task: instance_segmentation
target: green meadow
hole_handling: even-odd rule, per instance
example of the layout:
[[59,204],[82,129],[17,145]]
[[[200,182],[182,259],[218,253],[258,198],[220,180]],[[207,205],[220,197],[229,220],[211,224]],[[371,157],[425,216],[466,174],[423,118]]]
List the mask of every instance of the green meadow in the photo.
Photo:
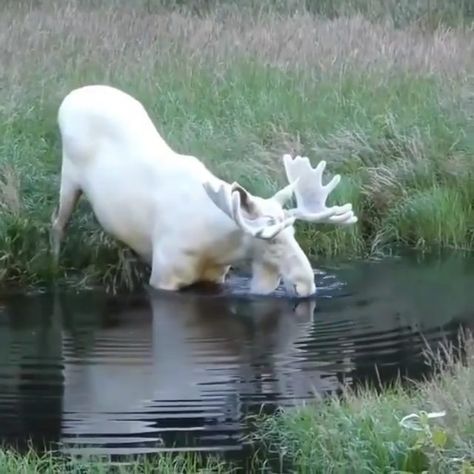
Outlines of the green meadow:
[[287,152],[306,155],[315,163],[325,158],[329,176],[337,172],[344,176],[333,200],[353,202],[360,221],[350,229],[297,223],[298,238],[312,257],[350,258],[384,254],[402,245],[428,251],[443,249],[473,250],[474,242],[474,51],[473,8],[469,1],[444,2],[355,0],[351,2],[305,1],[192,1],[20,0],[0,4],[0,284],[31,285],[73,281],[77,284],[101,283],[109,287],[134,286],[146,271],[128,250],[100,231],[86,200],[82,200],[72,218],[63,247],[60,269],[52,269],[48,239],[51,214],[57,202],[60,166],[60,141],[55,117],[61,100],[72,89],[89,83],[105,83],[124,89],[143,102],[163,137],[177,150],[200,157],[219,177],[238,181],[255,193],[266,197],[285,184],[281,156]]

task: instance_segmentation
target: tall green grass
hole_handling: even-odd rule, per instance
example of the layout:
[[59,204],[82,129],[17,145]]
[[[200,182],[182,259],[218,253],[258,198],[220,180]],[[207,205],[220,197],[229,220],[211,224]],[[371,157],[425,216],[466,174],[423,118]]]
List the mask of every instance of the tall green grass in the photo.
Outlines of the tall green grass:
[[198,156],[220,177],[237,181],[259,195],[268,196],[284,184],[281,156],[288,152],[305,154],[314,162],[327,159],[329,174],[339,172],[344,176],[334,200],[352,202],[360,220],[352,229],[298,224],[298,236],[305,249],[313,256],[363,256],[379,253],[401,244],[428,250],[445,248],[474,249],[474,130],[473,123],[474,33],[465,21],[453,30],[439,26],[428,32],[412,25],[404,28],[384,19],[364,18],[362,6],[348,15],[314,11],[315,3],[302,10],[282,13],[272,1],[258,15],[225,1],[201,11],[163,7],[166,2],[88,2],[45,0],[0,6],[0,173],[0,283],[45,284],[55,277],[84,282],[101,282],[112,286],[137,284],[148,270],[137,264],[131,252],[101,232],[84,200],[74,214],[63,247],[59,275],[52,270],[48,241],[50,216],[57,202],[61,151],[55,116],[61,100],[71,89],[89,83],[107,83],[126,90],[143,102],[163,136],[176,150]]
[[106,459],[92,457],[67,459],[56,456],[51,452],[41,454],[31,451],[24,455],[8,449],[0,452],[0,471],[5,474],[57,474],[67,472],[71,473],[98,474],[150,474],[154,473],[167,474],[203,474],[208,473],[221,474],[234,472],[234,468],[229,464],[211,456],[207,458],[203,456],[194,454],[165,454],[153,456],[133,458],[118,462],[111,462]]
[[[323,402],[316,401],[304,407],[285,410],[272,417],[263,417],[258,420],[255,439],[262,443],[262,455],[257,456],[261,460],[267,460],[272,452],[280,465],[288,466],[284,472],[296,472],[300,474],[362,473],[459,473],[466,474],[474,472],[474,429],[472,392],[474,388],[474,358],[472,338],[468,338],[467,351],[463,356],[454,347],[445,346],[440,352],[428,354],[427,360],[434,366],[437,376],[429,381],[418,382],[403,386],[398,382],[391,388],[380,392],[373,387],[362,387],[357,390],[347,390],[340,398],[333,397]],[[410,426],[401,421],[409,414],[419,415],[419,420]],[[426,414],[443,412],[445,416],[429,419]]]

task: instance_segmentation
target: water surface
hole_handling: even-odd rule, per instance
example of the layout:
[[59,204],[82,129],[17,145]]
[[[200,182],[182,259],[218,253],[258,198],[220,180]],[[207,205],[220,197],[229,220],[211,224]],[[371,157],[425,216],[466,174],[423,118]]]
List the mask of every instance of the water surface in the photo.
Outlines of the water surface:
[[228,288],[218,294],[197,289],[178,294],[147,291],[134,295],[110,296],[99,290],[30,294],[16,292],[0,294],[0,437],[3,442],[22,445],[30,438],[35,442],[60,443],[62,450],[114,454],[125,454],[174,449],[242,450],[241,438],[248,428],[244,417],[265,407],[286,406],[339,390],[342,383],[356,384],[369,380],[387,382],[402,374],[418,379],[429,372],[421,353],[427,344],[434,346],[444,339],[455,341],[459,328],[474,328],[474,261],[457,257],[441,260],[393,259],[327,267],[317,273],[318,294],[317,299],[299,302],[287,298],[281,293],[265,298],[247,297],[247,279],[235,277]]

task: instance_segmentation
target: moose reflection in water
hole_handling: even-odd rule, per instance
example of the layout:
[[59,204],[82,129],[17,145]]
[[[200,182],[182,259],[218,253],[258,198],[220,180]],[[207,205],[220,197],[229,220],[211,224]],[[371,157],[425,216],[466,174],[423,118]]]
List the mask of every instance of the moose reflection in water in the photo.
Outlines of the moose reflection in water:
[[[238,430],[246,398],[261,397],[265,391],[294,396],[298,389],[291,384],[299,378],[290,376],[278,362],[289,358],[298,339],[308,332],[313,318],[314,301],[299,302],[295,308],[292,302],[280,299],[248,301],[215,298],[190,294],[161,294],[152,290],[149,294],[149,307],[144,301],[104,316],[107,326],[94,335],[88,349],[79,354],[65,346],[64,354],[65,377],[63,441],[78,435],[92,443],[103,442],[111,435],[121,437],[120,442],[125,442],[129,434],[133,434],[132,441],[138,436],[148,443],[159,443],[160,438],[168,438],[169,443],[176,444],[180,430],[184,436],[197,431],[203,442],[210,429],[208,445],[226,443],[225,432]],[[316,369],[314,379],[321,390],[328,390]],[[81,364],[74,363],[80,356]]]
[[410,260],[391,260],[378,263],[363,263],[317,275],[320,297],[316,300],[293,300],[277,297],[248,297],[234,293],[213,295],[190,291],[179,294],[150,290],[142,294],[111,297],[99,291],[30,295],[4,295],[0,300],[0,434],[4,442],[18,443],[32,437],[33,441],[61,442],[64,450],[86,445],[102,452],[128,452],[151,451],[160,447],[241,448],[240,436],[246,428],[244,415],[259,410],[264,402],[271,408],[313,398],[315,391],[322,394],[338,390],[343,382],[377,381],[375,363],[382,382],[395,377],[399,371],[417,379],[428,370],[419,354],[426,338],[432,345],[444,337],[456,341],[457,329],[473,324],[473,265],[463,260],[418,263]]

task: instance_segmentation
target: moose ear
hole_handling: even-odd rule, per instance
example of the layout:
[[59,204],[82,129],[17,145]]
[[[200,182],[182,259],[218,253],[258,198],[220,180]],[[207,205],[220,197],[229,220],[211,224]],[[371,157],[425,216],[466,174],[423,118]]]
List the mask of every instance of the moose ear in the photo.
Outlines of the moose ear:
[[235,182],[231,185],[223,182],[219,183],[208,183],[203,184],[205,191],[214,204],[226,214],[245,232],[257,238],[265,239],[272,239],[286,227],[294,223],[294,218],[290,217],[283,220],[279,220],[275,217],[266,215],[261,211],[257,199],[244,188]]
[[[249,192],[242,186],[234,181],[231,186],[231,193],[234,197],[236,195],[233,193],[238,193],[240,199],[238,201],[240,209],[244,216],[251,219],[257,219],[261,214],[257,203],[253,195]],[[237,201],[235,198],[233,198],[234,206]],[[238,210],[234,209],[234,214]]]

